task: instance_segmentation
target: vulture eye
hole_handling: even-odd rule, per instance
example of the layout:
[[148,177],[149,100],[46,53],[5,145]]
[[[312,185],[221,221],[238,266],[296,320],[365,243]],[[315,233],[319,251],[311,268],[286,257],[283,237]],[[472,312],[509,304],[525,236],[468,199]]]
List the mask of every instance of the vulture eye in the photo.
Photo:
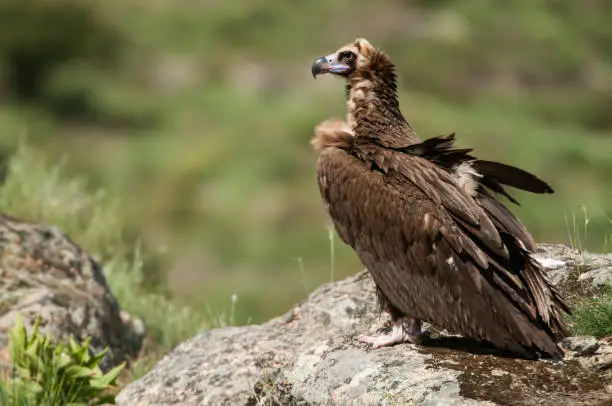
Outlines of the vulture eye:
[[349,51],[342,51],[339,56],[341,60],[344,60],[348,62],[352,61],[354,59],[355,55],[353,52]]

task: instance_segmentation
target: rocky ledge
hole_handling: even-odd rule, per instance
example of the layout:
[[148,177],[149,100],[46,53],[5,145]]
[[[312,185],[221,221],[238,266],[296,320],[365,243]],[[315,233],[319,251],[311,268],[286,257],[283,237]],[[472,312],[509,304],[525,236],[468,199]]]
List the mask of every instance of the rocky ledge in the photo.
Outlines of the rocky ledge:
[[[366,271],[342,281],[321,286],[306,301],[285,314],[262,325],[223,328],[204,332],[180,345],[165,357],[143,378],[127,386],[117,398],[118,405],[317,405],[326,404],[393,405],[398,404],[421,405],[612,405],[612,347],[609,340],[577,337],[566,340],[567,356],[562,362],[520,360],[506,356],[498,351],[463,338],[443,335],[431,339],[426,346],[404,345],[372,350],[356,339],[358,335],[379,325],[373,282]],[[579,252],[560,245],[540,245],[538,257],[550,270],[552,279],[571,298],[593,284],[603,284],[612,279],[612,256]]]

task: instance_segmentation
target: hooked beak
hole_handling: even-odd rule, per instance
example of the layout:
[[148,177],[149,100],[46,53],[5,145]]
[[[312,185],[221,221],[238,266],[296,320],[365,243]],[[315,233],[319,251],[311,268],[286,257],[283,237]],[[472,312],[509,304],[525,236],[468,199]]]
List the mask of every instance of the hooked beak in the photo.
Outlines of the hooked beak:
[[315,60],[312,65],[311,70],[313,76],[316,80],[316,76],[322,74],[326,73],[343,74],[349,72],[351,68],[349,66],[342,64],[337,61],[337,53],[333,53],[326,56],[321,57]]

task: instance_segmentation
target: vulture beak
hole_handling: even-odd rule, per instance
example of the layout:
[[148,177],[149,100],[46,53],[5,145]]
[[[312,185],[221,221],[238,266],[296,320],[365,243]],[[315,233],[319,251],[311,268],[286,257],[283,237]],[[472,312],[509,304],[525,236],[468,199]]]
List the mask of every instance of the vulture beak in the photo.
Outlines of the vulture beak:
[[343,74],[349,72],[351,67],[338,62],[338,57],[336,53],[333,53],[326,56],[323,56],[315,60],[312,65],[311,70],[313,76],[316,80],[316,76],[322,74],[326,73]]

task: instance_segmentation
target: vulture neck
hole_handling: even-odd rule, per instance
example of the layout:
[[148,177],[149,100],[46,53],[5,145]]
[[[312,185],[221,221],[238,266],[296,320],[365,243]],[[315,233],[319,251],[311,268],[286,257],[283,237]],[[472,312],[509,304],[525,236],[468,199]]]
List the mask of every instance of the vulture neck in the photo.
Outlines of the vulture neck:
[[396,81],[394,72],[383,76],[374,76],[370,78],[358,77],[351,78],[347,87],[347,101],[348,107],[347,122],[355,137],[374,138],[391,145],[400,140],[404,144],[413,144],[421,142],[404,117],[401,112],[396,91]]

